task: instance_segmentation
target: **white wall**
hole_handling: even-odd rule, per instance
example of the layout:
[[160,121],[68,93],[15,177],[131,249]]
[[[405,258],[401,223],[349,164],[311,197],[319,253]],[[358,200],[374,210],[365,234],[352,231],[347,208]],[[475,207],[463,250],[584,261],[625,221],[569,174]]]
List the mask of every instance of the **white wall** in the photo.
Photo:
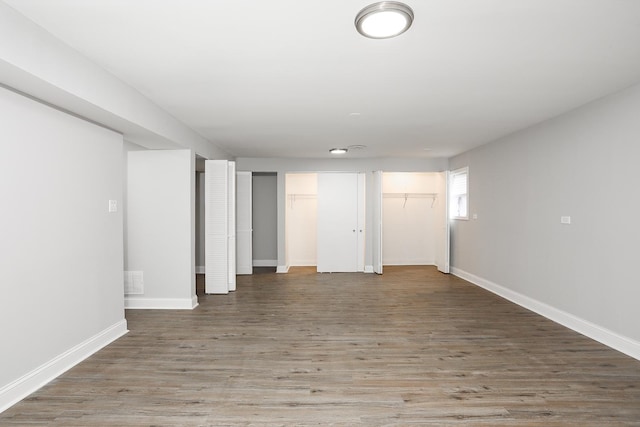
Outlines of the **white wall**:
[[[433,173],[403,172],[383,173],[383,265],[434,265],[437,242],[436,226],[437,208],[434,198],[428,194],[438,194],[438,175]],[[406,199],[402,196],[409,194]]]
[[[477,213],[478,220],[454,221],[451,240],[453,272],[471,280],[640,359],[640,322],[638,274],[633,268],[639,261],[640,223],[634,216],[640,211],[640,193],[638,189],[638,160],[640,156],[640,85],[600,100],[566,114],[451,159],[451,169],[469,166],[469,198],[470,214]],[[571,225],[560,224],[560,216],[571,216]]]
[[239,170],[260,172],[370,172],[375,170],[405,172],[440,172],[448,169],[448,159],[444,158],[339,158],[316,159],[294,158],[245,158],[241,157],[236,159]]
[[125,262],[125,271],[142,271],[144,278],[144,295],[127,295],[126,302],[128,308],[162,308],[189,309],[197,306],[197,298],[195,292],[195,156],[191,150],[149,150],[128,152],[127,212],[128,236],[127,258]]
[[254,173],[252,177],[252,207],[253,213],[252,217],[253,225],[253,266],[277,266],[277,175],[274,173]]
[[127,206],[127,184],[128,180],[127,175],[128,155],[129,151],[140,151],[145,150],[145,148],[125,140],[123,142],[123,168],[122,187],[123,191],[122,198],[122,202],[120,207],[123,217],[123,258],[126,262],[128,255],[127,253],[128,241]]
[[286,175],[286,192],[287,196],[286,215],[286,236],[288,257],[287,266],[317,266],[317,198],[318,176],[314,173],[293,173]]
[[177,148],[188,148],[207,158],[229,158],[228,154],[160,108],[140,93],[47,32],[4,3],[0,1],[0,73],[3,83],[23,92],[124,133],[128,140],[145,147],[158,149]]
[[61,112],[0,87],[0,115],[2,138],[0,145],[0,197],[2,204],[0,211],[0,323],[2,330],[0,374],[0,412],[103,346],[125,333],[122,269],[123,265],[123,224],[121,211],[108,213],[108,200],[115,200],[122,205],[122,136]]

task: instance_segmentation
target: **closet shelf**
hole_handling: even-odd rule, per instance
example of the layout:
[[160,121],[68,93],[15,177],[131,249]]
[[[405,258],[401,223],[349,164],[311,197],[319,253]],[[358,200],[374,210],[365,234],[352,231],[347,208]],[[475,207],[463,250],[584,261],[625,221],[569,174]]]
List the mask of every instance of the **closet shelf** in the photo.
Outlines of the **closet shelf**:
[[399,198],[404,199],[403,207],[405,207],[408,199],[411,198],[431,198],[432,202],[431,207],[433,208],[436,202],[439,193],[383,193],[383,198]]

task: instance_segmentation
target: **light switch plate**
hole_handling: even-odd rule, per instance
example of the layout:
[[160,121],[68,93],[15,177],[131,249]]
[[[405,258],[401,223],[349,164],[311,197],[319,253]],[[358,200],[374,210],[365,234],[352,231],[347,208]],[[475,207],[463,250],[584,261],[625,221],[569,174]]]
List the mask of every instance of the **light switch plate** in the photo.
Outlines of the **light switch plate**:
[[571,217],[569,216],[561,216],[560,220],[561,224],[571,224]]

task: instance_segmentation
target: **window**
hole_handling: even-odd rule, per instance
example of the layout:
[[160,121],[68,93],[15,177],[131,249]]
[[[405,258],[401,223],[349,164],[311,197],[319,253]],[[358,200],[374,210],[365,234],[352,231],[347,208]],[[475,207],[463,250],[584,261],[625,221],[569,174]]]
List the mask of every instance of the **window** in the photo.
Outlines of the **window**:
[[450,200],[449,209],[450,217],[454,219],[463,219],[468,220],[468,166],[451,172],[450,179]]

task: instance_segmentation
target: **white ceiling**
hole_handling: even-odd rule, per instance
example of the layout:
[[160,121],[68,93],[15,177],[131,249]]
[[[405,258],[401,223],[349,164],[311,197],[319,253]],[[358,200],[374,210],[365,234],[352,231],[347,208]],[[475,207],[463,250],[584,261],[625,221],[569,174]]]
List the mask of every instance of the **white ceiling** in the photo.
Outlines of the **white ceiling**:
[[352,24],[358,11],[374,0],[324,0],[315,2],[294,0],[4,0],[5,2],[136,89],[191,128],[231,154],[242,157],[329,157],[329,148],[363,144],[368,148],[349,152],[348,157],[448,157],[562,113],[590,101],[640,82],[640,0],[405,0],[416,13],[412,28],[396,39],[374,40],[361,37]]

